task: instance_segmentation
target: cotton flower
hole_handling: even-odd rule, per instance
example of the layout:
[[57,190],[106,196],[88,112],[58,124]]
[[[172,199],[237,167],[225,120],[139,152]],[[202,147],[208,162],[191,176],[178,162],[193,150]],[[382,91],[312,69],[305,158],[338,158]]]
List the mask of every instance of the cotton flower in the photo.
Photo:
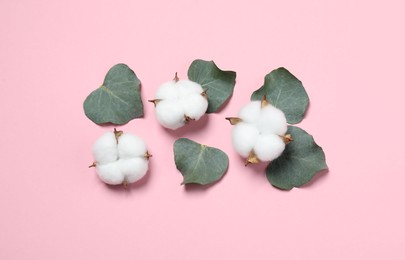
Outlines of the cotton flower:
[[286,135],[287,129],[287,123],[286,118],[283,112],[269,103],[264,95],[262,101],[252,101],[243,107],[239,113],[239,117],[234,117],[226,118],[231,124],[235,126],[232,132],[232,137],[233,145],[237,153],[246,158],[246,165],[250,163],[257,163],[263,161],[271,161],[279,157],[285,149],[285,147],[292,139],[290,135]]
[[108,132],[104,134],[97,140],[93,146],[93,154],[95,161],[90,167],[95,167],[98,175],[101,180],[107,184],[116,185],[122,184],[126,187],[128,183],[133,183],[139,180],[145,175],[148,170],[148,165],[150,154],[148,153],[146,145],[143,140],[138,137],[137,136],[114,129],[114,132]]
[[207,96],[201,85],[195,82],[188,80],[179,80],[177,73],[174,79],[161,85],[156,92],[155,99],[149,101],[155,103],[155,111],[158,122],[164,127],[174,130],[183,126],[193,120],[199,120],[206,112],[208,105]]

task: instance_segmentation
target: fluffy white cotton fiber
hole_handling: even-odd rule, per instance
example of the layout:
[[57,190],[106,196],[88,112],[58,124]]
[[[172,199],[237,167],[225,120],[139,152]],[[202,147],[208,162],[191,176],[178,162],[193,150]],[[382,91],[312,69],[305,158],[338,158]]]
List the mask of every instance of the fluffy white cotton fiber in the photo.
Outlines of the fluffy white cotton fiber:
[[190,120],[199,120],[206,112],[208,105],[208,101],[203,93],[204,91],[198,83],[187,80],[178,80],[177,78],[169,82],[162,84],[157,91],[154,102],[156,107],[156,116],[160,124],[164,127],[174,130],[183,126]]
[[119,162],[121,171],[124,175],[129,183],[132,183],[137,181],[143,177],[146,173],[148,169],[148,161],[146,158],[136,157],[138,158],[126,159],[120,159]]
[[287,131],[287,122],[284,114],[282,111],[268,103],[265,99],[262,101],[251,101],[240,110],[239,115],[240,121],[237,122],[232,132],[232,139],[235,150],[243,157],[248,158],[247,163],[261,161],[271,161],[279,157],[285,149],[285,141],[284,137]]
[[134,135],[126,133],[123,133],[118,139],[118,154],[120,159],[126,159],[136,157],[142,157],[146,154],[147,150],[147,148],[145,142],[140,138]]
[[263,107],[260,113],[260,115],[256,123],[257,127],[262,134],[274,134],[282,136],[286,134],[287,128],[287,122],[284,113],[280,110],[273,106],[269,105]]
[[243,122],[241,122],[236,125],[233,130],[232,134],[232,138],[234,146],[236,150],[240,155],[244,157],[248,157],[249,154],[252,150],[257,142],[260,133],[255,125]]
[[184,125],[184,110],[181,103],[177,101],[173,100],[162,100],[157,103],[155,112],[158,120],[160,124],[166,128],[172,129],[176,129]]
[[99,163],[104,164],[116,161],[118,157],[117,142],[117,141],[113,132],[108,132],[104,134],[94,143],[93,148],[93,155],[96,162]]
[[96,167],[96,171],[98,175],[101,180],[108,184],[115,185],[122,184],[124,180],[124,176],[121,171],[120,169],[120,165],[118,161],[115,161],[110,163],[104,164],[97,164]]
[[93,147],[93,153],[95,160],[94,166],[96,167],[96,171],[100,179],[110,185],[127,184],[135,182],[142,178],[148,172],[148,158],[149,156],[146,145],[142,139],[134,135],[115,131],[114,133],[109,132],[102,135],[95,143]]
[[261,162],[262,161],[271,161],[275,159],[281,155],[285,148],[285,144],[281,137],[280,136],[273,134],[266,134],[264,135],[260,135],[258,138],[253,150],[255,154]]

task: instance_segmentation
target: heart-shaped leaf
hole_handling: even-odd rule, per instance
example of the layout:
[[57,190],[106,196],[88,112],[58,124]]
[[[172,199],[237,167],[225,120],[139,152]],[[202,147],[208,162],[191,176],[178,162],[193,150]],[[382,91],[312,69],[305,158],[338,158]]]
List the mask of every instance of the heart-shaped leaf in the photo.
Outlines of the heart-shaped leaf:
[[192,81],[199,83],[203,88],[207,90],[207,94],[209,103],[207,113],[212,113],[217,111],[233,93],[234,87],[235,86],[236,72],[232,71],[223,71],[219,69],[213,61],[206,61],[197,59],[193,61],[189,68],[188,73],[188,78]]
[[117,64],[110,69],[105,77],[103,84],[89,95],[84,102],[84,109],[86,116],[96,124],[110,123],[115,124],[125,124],[135,118],[143,117],[143,106],[140,94],[140,81],[132,70],[126,64]]
[[299,127],[289,126],[287,134],[291,134],[293,141],[287,145],[282,155],[278,158],[270,163],[266,170],[267,177],[271,184],[281,189],[289,190],[294,187],[298,187],[310,181],[314,175],[320,171],[328,168],[325,159],[325,155],[321,147],[316,144],[313,137]]
[[229,161],[227,155],[222,151],[216,148],[206,146],[185,138],[179,138],[174,144],[174,154],[176,166],[183,176],[183,180],[182,184],[196,183],[199,184],[204,185],[212,183],[220,179],[227,170]]
[[267,100],[274,106],[282,110],[285,114],[288,123],[293,124],[299,123],[303,118],[309,102],[309,98],[300,80],[299,80],[286,69],[282,67],[272,71],[265,76],[265,81],[263,86],[252,93],[251,100],[261,100],[264,95],[266,95]]

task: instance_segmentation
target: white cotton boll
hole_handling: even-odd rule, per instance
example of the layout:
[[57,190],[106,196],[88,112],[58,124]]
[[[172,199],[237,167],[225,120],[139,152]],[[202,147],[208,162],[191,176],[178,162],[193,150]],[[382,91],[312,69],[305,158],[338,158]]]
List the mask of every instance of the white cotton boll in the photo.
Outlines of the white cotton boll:
[[138,157],[137,158],[127,159],[121,159],[117,162],[119,162],[122,173],[125,177],[125,178],[128,183],[132,183],[137,181],[143,177],[146,173],[148,169],[148,161],[146,158]]
[[184,119],[184,111],[183,107],[180,102],[172,100],[162,100],[156,104],[156,115],[158,120],[161,125],[167,128],[174,130],[184,125],[185,124]]
[[259,136],[259,132],[257,128],[253,125],[242,122],[237,124],[234,128],[232,132],[232,137],[233,143],[235,150],[242,156],[246,158],[249,154],[253,149],[256,143]]
[[287,132],[287,123],[286,118],[283,112],[277,108],[271,105],[266,105],[268,106],[263,107],[261,111],[259,119],[257,122],[257,126],[261,134],[274,134],[282,136]]
[[118,156],[117,146],[117,142],[115,136],[115,134],[111,132],[106,132],[108,133],[103,134],[95,143],[92,150],[95,161],[100,164],[104,164],[112,162],[117,160]]
[[185,114],[186,115],[193,119],[197,120],[201,118],[205,113],[207,109],[208,105],[208,102],[206,98],[204,98],[201,94],[195,93],[197,94],[192,94],[190,95],[186,98],[181,99],[181,103],[183,107]]
[[176,83],[176,87],[178,92],[178,98],[187,98],[192,94],[200,94],[204,91],[201,85],[195,82],[188,80],[180,80]]
[[261,113],[261,101],[251,101],[241,109],[239,113],[239,117],[245,122],[250,123],[254,123],[258,121]]
[[147,151],[147,148],[145,142],[140,138],[134,135],[126,133],[124,133],[119,137],[118,142],[118,152],[119,158],[126,158],[139,157],[144,156]]
[[100,179],[104,182],[108,184],[115,185],[122,184],[124,180],[124,176],[121,171],[119,162],[117,161],[111,163],[98,165],[96,167],[96,171]]
[[254,152],[260,161],[271,161],[275,159],[281,155],[285,148],[285,144],[281,137],[277,135],[272,134],[268,134],[266,135],[261,135],[258,137],[256,145],[254,147]]
[[176,99],[178,95],[178,93],[176,83],[173,79],[172,81],[167,82],[162,84],[158,89],[155,96],[156,99]]

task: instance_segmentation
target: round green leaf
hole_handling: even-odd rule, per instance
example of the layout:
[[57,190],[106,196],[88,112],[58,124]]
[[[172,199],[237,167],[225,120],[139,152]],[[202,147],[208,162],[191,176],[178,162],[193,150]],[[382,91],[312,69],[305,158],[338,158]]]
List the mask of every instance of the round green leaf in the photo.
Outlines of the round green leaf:
[[228,156],[222,151],[216,148],[206,146],[185,138],[179,138],[174,144],[174,157],[176,166],[183,176],[183,180],[182,184],[196,183],[199,184],[204,185],[212,183],[220,179],[225,173],[228,167]]
[[213,61],[194,60],[190,66],[188,72],[188,78],[192,81],[199,83],[203,88],[207,90],[207,94],[209,103],[207,113],[212,113],[217,111],[233,93],[234,87],[235,86],[236,72],[232,71],[223,71],[219,69]]
[[291,134],[293,141],[287,145],[282,155],[278,158],[270,163],[266,170],[266,174],[268,179],[272,185],[281,189],[289,190],[294,187],[298,187],[305,184],[311,180],[313,176],[320,171],[328,168],[325,159],[325,155],[321,147],[316,144],[313,137],[299,127],[289,126],[287,134]]
[[265,81],[263,86],[252,93],[251,100],[261,100],[264,95],[266,95],[267,100],[274,106],[282,110],[285,114],[288,123],[293,124],[299,123],[303,118],[309,102],[309,98],[300,80],[299,80],[286,69],[281,67],[271,72],[265,76]]
[[135,118],[143,117],[143,106],[140,94],[140,81],[132,70],[126,64],[117,64],[110,69],[105,77],[103,84],[97,89],[90,93],[84,102],[84,109],[86,116],[96,124],[110,123],[115,124],[124,124]]

